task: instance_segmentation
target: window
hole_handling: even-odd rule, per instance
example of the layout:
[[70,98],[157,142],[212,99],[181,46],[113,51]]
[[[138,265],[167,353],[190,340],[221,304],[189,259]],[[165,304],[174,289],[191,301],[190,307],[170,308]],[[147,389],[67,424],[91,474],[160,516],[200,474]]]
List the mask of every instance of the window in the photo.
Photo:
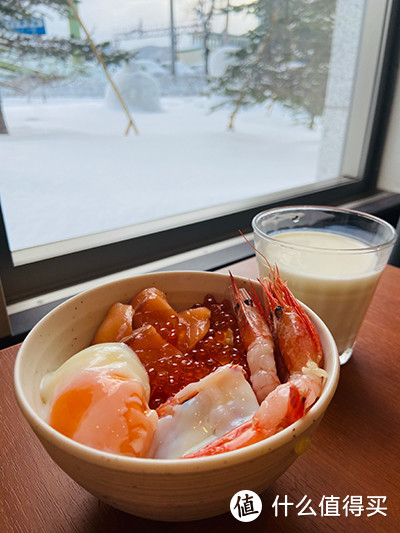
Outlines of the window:
[[[55,17],[47,2],[42,18],[24,21],[29,28],[44,26],[47,35],[27,35],[21,25],[7,17],[0,24],[0,50],[3,57],[5,38],[16,44],[0,63],[1,106],[9,135],[0,135],[2,223],[0,241],[2,262],[1,276],[8,305],[43,293],[237,237],[238,228],[249,232],[252,217],[266,206],[289,203],[337,203],[373,191],[376,186],[376,160],[380,149],[379,138],[385,123],[383,95],[387,99],[394,45],[393,28],[399,19],[396,2],[353,0],[249,0],[249,10],[235,11],[240,1],[156,0],[108,3],[112,10],[99,9],[95,0],[79,2],[79,16],[102,52],[112,61],[105,71],[97,61],[84,62],[90,47],[79,49],[71,61],[61,61],[62,48],[49,57],[24,55],[16,36],[23,36],[27,46],[54,35],[71,43],[85,34],[71,13]],[[134,52],[128,64],[115,65],[111,59]],[[123,134],[131,119],[128,135]],[[98,44],[109,39],[110,45]]]

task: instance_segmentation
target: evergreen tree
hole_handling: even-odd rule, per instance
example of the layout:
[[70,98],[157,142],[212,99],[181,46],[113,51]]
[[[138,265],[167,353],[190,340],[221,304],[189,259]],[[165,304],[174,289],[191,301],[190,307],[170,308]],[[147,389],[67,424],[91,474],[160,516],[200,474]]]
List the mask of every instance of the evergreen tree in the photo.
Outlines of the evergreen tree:
[[258,25],[246,34],[247,44],[232,55],[232,61],[222,77],[211,81],[210,90],[224,96],[224,100],[214,108],[228,105],[232,110],[228,127],[232,130],[236,115],[242,107],[268,101],[280,103],[295,112],[306,114],[310,128],[314,125],[314,119],[322,114],[324,103],[328,73],[336,0],[256,0],[250,4],[238,6],[231,9],[237,11],[246,10],[257,18]]
[[[56,79],[60,76],[53,71],[55,62],[48,61],[45,67],[41,66],[41,60],[52,59],[63,62],[75,58],[74,68],[84,69],[84,64],[96,60],[92,49],[87,41],[74,38],[49,38],[45,36],[35,36],[18,33],[12,30],[14,21],[25,21],[41,17],[51,12],[60,14],[66,18],[71,17],[70,9],[66,0],[0,0],[0,76],[0,86],[7,86],[7,81],[3,80],[5,75],[16,74],[26,71],[26,65],[29,64],[33,67],[28,69],[29,73],[41,83],[45,83]],[[108,42],[95,44],[106,65],[119,63],[129,60],[132,54],[113,50]],[[8,133],[0,100],[0,134]]]
[[202,34],[204,54],[204,66],[205,74],[208,75],[209,64],[209,55],[210,51],[209,44],[209,40],[211,32],[211,27],[212,19],[215,14],[217,8],[216,5],[216,0],[197,0],[197,1],[194,7],[194,12],[200,23]]

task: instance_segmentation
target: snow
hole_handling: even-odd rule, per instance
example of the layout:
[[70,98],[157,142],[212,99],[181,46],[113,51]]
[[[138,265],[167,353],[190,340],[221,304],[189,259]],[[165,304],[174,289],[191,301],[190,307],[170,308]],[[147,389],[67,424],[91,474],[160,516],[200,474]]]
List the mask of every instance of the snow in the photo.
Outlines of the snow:
[[[114,77],[114,82],[127,107],[132,110],[147,111],[160,111],[161,86],[155,77],[145,70],[149,68],[147,63],[133,62],[121,68]],[[110,85],[107,88],[105,99],[108,107],[115,109],[119,109],[121,105],[116,93]]]
[[209,62],[209,72],[211,76],[216,77],[220,77],[224,75],[229,65],[234,65],[237,60],[234,54],[240,49],[235,46],[223,46],[210,53]]
[[265,108],[255,107],[238,114],[234,132],[226,131],[229,113],[226,108],[210,114],[211,101],[204,97],[161,97],[159,112],[132,112],[140,134],[124,136],[128,120],[122,109],[109,109],[104,99],[49,99],[45,102],[36,99],[29,102],[19,98],[3,98],[3,104],[10,135],[0,135],[0,153],[1,167],[0,184],[1,198],[11,249],[15,250],[188,212],[220,204],[258,196],[316,181],[316,172],[321,132],[295,123],[285,111],[276,107],[268,114]]

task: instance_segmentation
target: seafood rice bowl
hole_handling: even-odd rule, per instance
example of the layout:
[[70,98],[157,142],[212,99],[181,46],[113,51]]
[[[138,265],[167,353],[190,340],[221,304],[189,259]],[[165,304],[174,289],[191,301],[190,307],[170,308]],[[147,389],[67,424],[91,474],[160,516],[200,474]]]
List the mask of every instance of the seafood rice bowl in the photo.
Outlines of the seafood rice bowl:
[[327,327],[314,313],[294,300],[281,279],[265,280],[265,284],[226,274],[184,271],[147,274],[108,283],[75,296],[53,310],[34,327],[21,346],[15,365],[15,391],[21,410],[50,456],[69,476],[102,501],[131,514],[152,520],[183,521],[212,517],[229,511],[230,498],[239,490],[248,489],[260,494],[278,478],[307,447],[335,392],[339,376],[339,360],[335,343]]

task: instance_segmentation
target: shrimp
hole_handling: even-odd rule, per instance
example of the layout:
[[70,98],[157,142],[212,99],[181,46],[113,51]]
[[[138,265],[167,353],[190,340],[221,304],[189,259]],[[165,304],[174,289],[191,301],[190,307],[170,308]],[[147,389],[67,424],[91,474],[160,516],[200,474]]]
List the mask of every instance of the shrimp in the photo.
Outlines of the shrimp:
[[231,273],[231,278],[232,298],[234,307],[237,317],[238,325],[241,337],[246,349],[247,353],[246,357],[250,372],[250,380],[259,402],[261,403],[271,391],[275,389],[280,383],[277,373],[274,356],[274,343],[270,329],[255,300],[255,306],[253,300],[245,289],[239,289]]
[[222,436],[196,452],[184,456],[183,458],[192,458],[218,454],[242,448],[261,441],[287,427],[294,422],[302,417],[304,413],[304,398],[300,393],[295,384],[288,382],[278,386],[265,398],[252,418],[252,419],[240,425],[226,433]]
[[302,417],[315,402],[321,393],[323,378],[328,375],[320,366],[323,361],[323,352],[318,334],[313,324],[308,316],[291,293],[285,282],[280,278],[278,270],[274,268],[270,279],[266,279],[262,282],[265,298],[265,303],[268,319],[275,345],[287,369],[289,376],[287,381],[279,385],[267,395],[256,412],[250,420],[235,428],[198,451],[183,458],[188,458],[212,455],[238,449],[260,441],[280,431]]
[[263,288],[265,306],[269,326],[273,334],[276,351],[275,355],[279,370],[278,375],[285,374],[284,382],[288,377],[307,396],[306,409],[310,408],[319,396],[322,388],[322,378],[328,377],[326,371],[320,368],[323,363],[323,353],[319,337],[314,325],[289,289],[286,282],[281,279],[277,265],[272,266],[264,255],[248,240],[240,230],[241,234],[254,251],[261,256],[266,263],[270,271],[270,276],[262,281],[259,280]]
[[269,279],[265,278],[262,283],[265,299],[265,306],[269,313],[271,328],[277,352],[282,359],[289,375],[289,379],[306,397],[306,410],[319,398],[322,387],[322,378],[326,376],[326,372],[320,368],[323,363],[323,353],[321,343],[316,328],[304,310],[289,289],[286,283],[281,278],[277,267],[271,267],[271,275]]

